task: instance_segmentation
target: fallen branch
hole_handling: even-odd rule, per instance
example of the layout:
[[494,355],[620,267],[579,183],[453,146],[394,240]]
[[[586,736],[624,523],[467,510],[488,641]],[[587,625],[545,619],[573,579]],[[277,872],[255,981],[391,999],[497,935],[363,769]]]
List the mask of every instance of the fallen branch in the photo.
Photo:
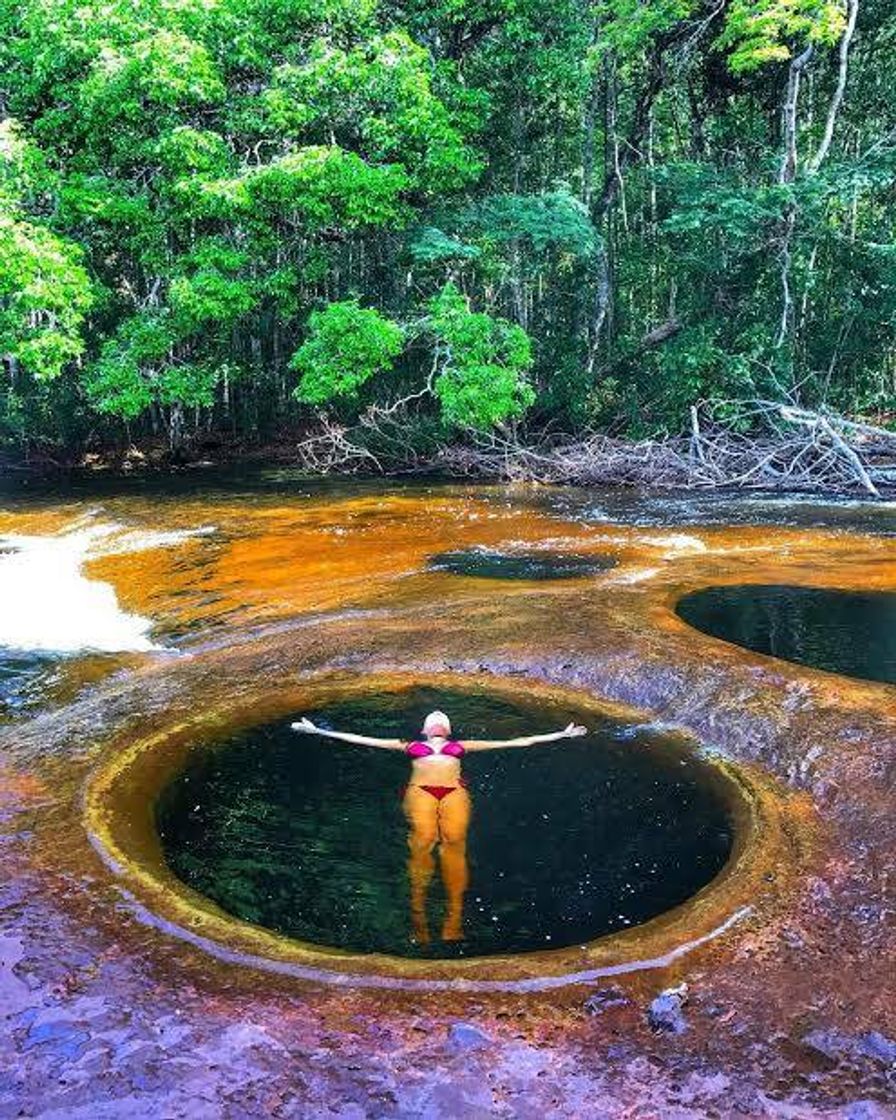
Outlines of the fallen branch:
[[[384,410],[367,416],[352,439],[345,429],[332,426],[300,445],[300,460],[307,469],[355,472],[366,469],[406,472],[433,471],[481,479],[579,485],[625,485],[689,489],[755,489],[836,494],[863,492],[876,498],[896,490],[896,432],[781,402],[715,400],[691,407],[688,434],[635,441],[594,433],[577,436],[551,436],[527,443],[511,432],[466,432],[463,438],[429,453],[421,453],[408,436],[408,416]],[[356,441],[375,435],[376,454]]]

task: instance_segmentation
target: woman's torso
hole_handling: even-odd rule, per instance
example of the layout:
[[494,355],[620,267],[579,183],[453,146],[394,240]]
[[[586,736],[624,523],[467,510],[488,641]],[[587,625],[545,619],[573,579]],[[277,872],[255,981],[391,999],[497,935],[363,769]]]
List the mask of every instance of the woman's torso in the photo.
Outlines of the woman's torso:
[[[461,758],[464,752],[463,745],[455,740],[444,740],[435,739],[428,741],[416,741],[409,743],[405,749],[411,760],[412,771],[410,785],[425,785],[429,784],[446,786],[459,785],[461,780]],[[427,754],[425,748],[432,752]]]

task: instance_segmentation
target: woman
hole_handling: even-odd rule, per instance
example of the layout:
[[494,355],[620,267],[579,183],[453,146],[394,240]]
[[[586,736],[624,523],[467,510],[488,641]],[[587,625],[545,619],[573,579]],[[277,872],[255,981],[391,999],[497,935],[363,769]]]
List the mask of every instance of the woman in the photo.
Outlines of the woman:
[[403,749],[411,760],[411,776],[403,795],[403,809],[410,826],[408,841],[410,852],[408,866],[414,939],[422,945],[430,942],[426,914],[426,896],[434,868],[434,849],[438,843],[442,877],[447,897],[447,907],[442,932],[443,941],[461,940],[463,899],[468,883],[466,840],[471,811],[471,800],[461,774],[461,759],[467,750],[475,750],[525,746],[585,735],[588,729],[571,723],[563,731],[504,740],[457,740],[452,738],[450,720],[443,712],[433,711],[424,720],[421,738],[410,742],[398,739],[379,738],[319,728],[306,717],[290,726],[294,730],[356,744],[392,749]]

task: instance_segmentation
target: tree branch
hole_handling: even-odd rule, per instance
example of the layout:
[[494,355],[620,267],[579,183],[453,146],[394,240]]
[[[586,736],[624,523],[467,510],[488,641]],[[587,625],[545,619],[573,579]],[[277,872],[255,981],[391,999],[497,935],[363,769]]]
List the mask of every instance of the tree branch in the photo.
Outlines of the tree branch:
[[848,76],[849,51],[855,30],[859,7],[859,0],[848,0],[848,19],[839,47],[839,60],[838,81],[828,111],[823,137],[818,149],[809,165],[809,172],[815,174],[828,154],[833,138],[837,118],[845,93]]

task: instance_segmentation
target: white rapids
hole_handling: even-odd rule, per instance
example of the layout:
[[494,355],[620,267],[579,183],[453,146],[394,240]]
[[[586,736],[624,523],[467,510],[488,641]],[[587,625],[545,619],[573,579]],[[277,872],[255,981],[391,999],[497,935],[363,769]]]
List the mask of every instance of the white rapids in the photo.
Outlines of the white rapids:
[[67,530],[52,536],[0,535],[0,648],[31,652],[69,654],[88,652],[141,652],[165,649],[151,639],[153,620],[122,610],[112,584],[86,576],[83,564],[92,557],[177,545],[192,536],[209,534],[210,528],[166,533],[135,531],[114,523],[89,523],[82,518]]

